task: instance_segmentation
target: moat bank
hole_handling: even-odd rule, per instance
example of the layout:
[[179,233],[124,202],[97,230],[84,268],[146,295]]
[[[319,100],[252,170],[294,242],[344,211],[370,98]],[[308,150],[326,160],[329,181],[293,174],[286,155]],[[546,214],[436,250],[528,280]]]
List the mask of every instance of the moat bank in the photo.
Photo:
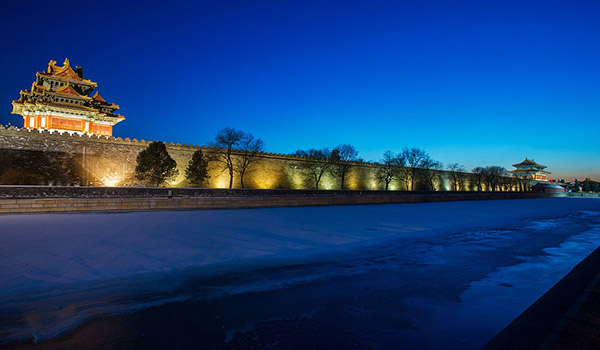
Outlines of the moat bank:
[[170,210],[179,209],[226,209],[282,207],[344,205],[405,203],[505,199],[540,198],[560,196],[556,194],[525,192],[484,192],[422,191],[353,191],[331,190],[326,191],[310,190],[276,190],[230,189],[174,188],[152,188],[144,187],[130,188],[81,187],[59,186],[0,186],[0,214],[17,213],[108,211]]

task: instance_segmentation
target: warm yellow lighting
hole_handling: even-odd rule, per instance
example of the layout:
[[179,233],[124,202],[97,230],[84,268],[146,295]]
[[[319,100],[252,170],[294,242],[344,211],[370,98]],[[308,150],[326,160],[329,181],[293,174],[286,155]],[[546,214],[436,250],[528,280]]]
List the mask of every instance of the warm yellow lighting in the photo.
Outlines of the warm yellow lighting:
[[354,190],[359,189],[359,184],[356,176],[349,176],[346,186],[347,189]]
[[321,178],[320,189],[329,190],[334,189],[335,187],[335,180],[328,176],[324,176]]
[[103,186],[108,187],[115,187],[119,185],[122,180],[122,179],[121,175],[116,172],[112,172],[104,175],[100,177],[100,181],[101,181]]
[[229,179],[225,176],[222,175],[215,179],[214,183],[216,188],[228,188],[229,186]]
[[292,176],[292,183],[293,189],[303,189],[304,181],[302,174],[301,174],[298,172],[294,172]]
[[[270,189],[275,188],[277,183],[280,181],[281,173],[275,169],[266,168],[268,169],[261,169],[257,171],[250,174],[255,186],[260,189]],[[246,177],[249,179],[251,177]]]
[[379,186],[376,180],[371,180],[369,183],[369,189],[372,190],[377,190]]

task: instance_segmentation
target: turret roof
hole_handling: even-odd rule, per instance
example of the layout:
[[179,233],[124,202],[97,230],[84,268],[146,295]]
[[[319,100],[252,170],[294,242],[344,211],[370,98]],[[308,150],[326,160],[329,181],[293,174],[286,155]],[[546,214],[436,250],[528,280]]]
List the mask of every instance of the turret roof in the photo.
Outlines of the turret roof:
[[[88,96],[98,84],[84,78],[81,67],[71,68],[69,60],[65,59],[63,66],[57,66],[56,61],[50,60],[47,71],[36,73],[37,80],[32,83],[31,91],[24,90],[20,91],[20,99],[12,102],[13,107],[12,114],[33,113],[49,109],[57,109],[66,114],[72,113],[77,117],[84,113],[88,117],[98,121],[110,121],[113,125],[125,118],[121,115],[113,113],[120,107],[116,104],[107,102],[97,91],[93,96]],[[48,84],[47,80],[60,80],[59,84]]]
[[532,159],[531,160],[526,157],[525,160],[520,163],[515,164],[511,165],[514,167],[523,166],[533,166],[541,168],[545,168],[548,167],[537,163]]
[[68,58],[66,58],[64,62],[62,67],[57,65],[55,60],[50,60],[48,64],[48,68],[46,72],[38,72],[37,75],[41,75],[43,76],[57,78],[61,80],[68,80],[82,84],[94,86],[97,86],[97,83],[91,81],[83,78],[83,74],[79,71],[75,71],[70,65]]

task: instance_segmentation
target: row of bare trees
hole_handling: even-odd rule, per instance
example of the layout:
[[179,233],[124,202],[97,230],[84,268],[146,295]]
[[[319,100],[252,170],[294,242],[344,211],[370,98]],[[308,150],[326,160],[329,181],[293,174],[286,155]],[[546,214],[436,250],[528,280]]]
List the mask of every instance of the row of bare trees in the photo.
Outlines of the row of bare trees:
[[389,190],[390,183],[395,180],[403,182],[407,190],[414,190],[416,182],[421,181],[428,189],[437,190],[441,183],[440,172],[443,168],[442,163],[432,159],[426,151],[418,148],[404,148],[401,153],[395,154],[390,151],[384,152],[383,157],[380,161],[379,168],[377,174],[378,179],[385,184],[385,191]]
[[469,174],[463,166],[455,163],[448,165],[447,170],[453,190],[465,190],[470,186],[478,191],[483,191],[485,189],[489,191],[499,191],[501,190],[508,191],[516,189],[523,191],[526,185],[523,181],[512,177],[508,171],[503,167],[499,166],[474,167]]
[[331,150],[327,148],[302,150],[297,150],[294,155],[304,158],[303,161],[295,163],[289,166],[300,171],[303,175],[314,183],[315,189],[319,189],[319,185],[324,175],[328,173],[334,178],[339,179],[341,185],[341,189],[345,189],[345,184],[354,162],[362,162],[363,160],[358,157],[358,152],[351,144],[342,144]]
[[244,188],[244,177],[249,171],[251,166],[260,160],[259,156],[264,150],[264,141],[259,138],[255,138],[252,134],[231,128],[223,128],[216,136],[214,141],[210,143],[210,147],[214,147],[218,150],[208,159],[215,162],[224,170],[228,171],[229,175],[229,188],[233,187],[234,174],[239,175],[240,179],[241,187]]

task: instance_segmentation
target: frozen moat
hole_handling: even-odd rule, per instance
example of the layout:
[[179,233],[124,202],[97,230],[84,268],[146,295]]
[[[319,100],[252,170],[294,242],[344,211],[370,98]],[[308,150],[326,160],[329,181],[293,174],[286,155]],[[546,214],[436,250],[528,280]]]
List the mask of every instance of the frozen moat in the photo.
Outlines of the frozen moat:
[[330,207],[282,208],[272,209],[0,216],[0,344],[31,338],[50,348],[104,346],[118,344],[131,348],[173,347],[178,348],[280,348],[477,349],[534,302],[600,244],[600,201],[592,199],[550,198],[538,199]]

